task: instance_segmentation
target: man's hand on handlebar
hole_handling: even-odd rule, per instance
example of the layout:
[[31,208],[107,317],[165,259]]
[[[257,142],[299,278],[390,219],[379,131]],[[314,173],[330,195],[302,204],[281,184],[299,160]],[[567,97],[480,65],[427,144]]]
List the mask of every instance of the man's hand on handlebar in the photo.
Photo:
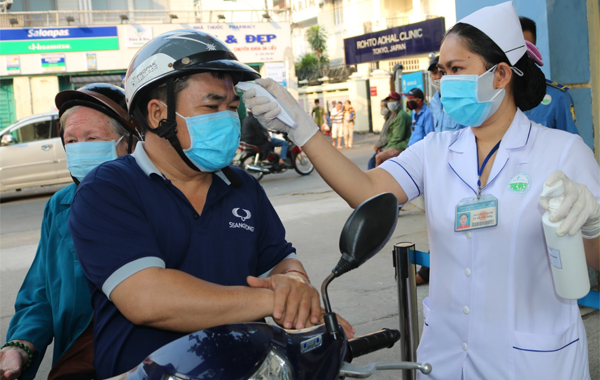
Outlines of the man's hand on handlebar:
[[312,286],[307,278],[301,274],[294,272],[290,272],[285,274],[278,274],[272,275],[266,278],[260,278],[249,276],[247,280],[249,287],[272,289],[275,293],[274,308],[272,313],[273,319],[287,329],[295,328],[300,329],[304,328],[308,323],[317,324],[319,319],[321,310],[319,294],[316,289]]

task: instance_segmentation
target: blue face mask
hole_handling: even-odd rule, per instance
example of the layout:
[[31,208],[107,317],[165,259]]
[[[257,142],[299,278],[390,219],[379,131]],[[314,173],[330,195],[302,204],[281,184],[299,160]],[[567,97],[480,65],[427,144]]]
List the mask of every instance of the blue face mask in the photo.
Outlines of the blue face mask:
[[201,171],[208,172],[213,172],[222,169],[231,163],[240,142],[240,121],[237,113],[230,111],[220,111],[222,112],[213,113],[191,117],[184,117],[178,113],[176,114],[185,119],[190,139],[190,148],[183,151],[187,156]]
[[501,104],[505,94],[505,89],[493,89],[494,74],[496,67],[496,65],[480,76],[476,75],[445,75],[441,80],[441,100],[444,111],[458,123],[466,126],[477,127],[494,114]]
[[94,141],[73,143],[65,145],[65,149],[67,158],[67,167],[73,177],[77,178],[81,182],[90,171],[99,165],[103,163],[117,158],[116,147],[123,137],[116,142],[112,140],[106,141]]

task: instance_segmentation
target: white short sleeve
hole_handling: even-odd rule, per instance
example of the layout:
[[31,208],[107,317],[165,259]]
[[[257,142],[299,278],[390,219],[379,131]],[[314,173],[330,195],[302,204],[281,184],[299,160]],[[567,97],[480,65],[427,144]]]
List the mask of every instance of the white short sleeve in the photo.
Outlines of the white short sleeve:
[[423,194],[424,172],[424,151],[425,143],[430,139],[426,138],[414,144],[399,155],[382,163],[379,167],[390,173],[396,180],[402,188],[408,197],[408,202]]

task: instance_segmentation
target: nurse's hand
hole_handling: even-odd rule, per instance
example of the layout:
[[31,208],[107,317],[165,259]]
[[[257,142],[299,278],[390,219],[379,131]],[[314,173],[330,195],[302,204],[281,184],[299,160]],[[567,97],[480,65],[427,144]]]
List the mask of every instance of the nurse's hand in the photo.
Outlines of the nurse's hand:
[[297,123],[297,127],[293,129],[276,118],[281,109],[276,102],[272,102],[265,96],[256,96],[256,89],[251,89],[245,92],[243,96],[243,100],[246,107],[251,109],[252,113],[265,128],[287,133],[289,138],[298,146],[302,146],[317,133],[319,129],[312,118],[298,104],[298,103],[286,89],[270,78],[255,79],[255,83],[262,86],[274,96],[278,100],[288,113]]
[[[580,228],[584,238],[591,239],[600,236],[600,206],[591,191],[584,185],[572,181],[561,171],[554,171],[547,179],[545,183],[548,187],[555,184],[559,181],[563,181],[564,191],[563,195],[564,199],[558,209],[549,215],[550,222],[555,222],[565,219],[558,228],[556,233],[560,236],[564,236],[567,232],[573,236]],[[549,200],[553,197],[540,197],[540,205],[547,211],[549,207]]]

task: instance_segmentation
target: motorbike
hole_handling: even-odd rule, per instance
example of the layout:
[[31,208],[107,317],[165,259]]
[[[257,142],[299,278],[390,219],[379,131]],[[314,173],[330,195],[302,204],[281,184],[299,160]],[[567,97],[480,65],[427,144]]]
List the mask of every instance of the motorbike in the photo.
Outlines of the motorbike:
[[[232,164],[240,167],[260,181],[265,174],[278,173],[285,172],[288,168],[287,166],[279,163],[280,156],[272,150],[270,151],[265,159],[261,159],[261,149],[257,146],[241,141]],[[299,175],[309,175],[315,168],[305,153],[297,146],[284,134],[284,138],[288,143],[288,154],[290,158],[292,167]]]
[[391,236],[397,221],[397,199],[392,193],[385,193],[372,198],[359,206],[350,216],[343,228],[340,239],[340,249],[342,256],[336,266],[323,282],[321,288],[321,295],[325,310],[324,324],[299,330],[287,330],[275,325],[259,322],[224,325],[206,329],[187,335],[164,346],[148,356],[142,363],[128,373],[108,380],[184,380],[216,379],[239,380],[331,380],[343,378],[367,378],[379,370],[419,370],[426,375],[433,370],[429,363],[399,362],[379,362],[361,366],[350,364],[354,358],[385,348],[391,348],[400,338],[400,331],[386,329],[363,336],[348,340],[331,307],[327,288],[334,279],[360,266],[382,249]]

